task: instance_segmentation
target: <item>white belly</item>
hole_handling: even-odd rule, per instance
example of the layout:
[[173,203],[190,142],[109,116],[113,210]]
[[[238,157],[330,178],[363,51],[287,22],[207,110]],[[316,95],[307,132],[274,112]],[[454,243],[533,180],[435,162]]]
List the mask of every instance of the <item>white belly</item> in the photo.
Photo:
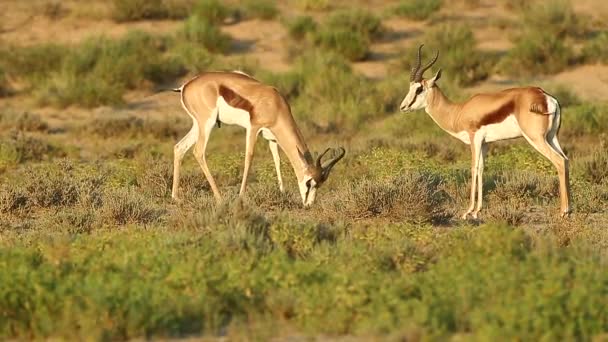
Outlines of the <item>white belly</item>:
[[225,124],[232,125],[237,125],[248,129],[251,127],[250,118],[250,114],[246,111],[239,108],[232,107],[226,102],[222,96],[219,96],[216,104],[219,114],[218,118],[220,122]]
[[480,128],[479,133],[485,134],[485,142],[491,142],[501,140],[516,138],[522,136],[522,132],[516,119],[514,115],[510,115],[503,121],[499,123],[487,125]]

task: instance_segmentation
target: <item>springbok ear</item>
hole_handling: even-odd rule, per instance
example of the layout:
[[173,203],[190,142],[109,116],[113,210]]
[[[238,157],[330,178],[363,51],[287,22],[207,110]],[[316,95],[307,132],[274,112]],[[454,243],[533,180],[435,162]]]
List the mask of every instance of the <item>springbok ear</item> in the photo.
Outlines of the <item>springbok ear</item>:
[[431,88],[435,85],[435,82],[439,80],[441,77],[442,70],[440,68],[435,75],[428,81],[428,87]]

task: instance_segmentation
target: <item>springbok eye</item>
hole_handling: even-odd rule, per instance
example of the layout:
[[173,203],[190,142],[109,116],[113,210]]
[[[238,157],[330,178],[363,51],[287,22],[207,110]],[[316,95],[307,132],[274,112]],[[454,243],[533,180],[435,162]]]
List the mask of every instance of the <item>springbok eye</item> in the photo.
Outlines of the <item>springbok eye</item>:
[[420,87],[416,89],[416,95],[418,95],[423,91],[423,87]]

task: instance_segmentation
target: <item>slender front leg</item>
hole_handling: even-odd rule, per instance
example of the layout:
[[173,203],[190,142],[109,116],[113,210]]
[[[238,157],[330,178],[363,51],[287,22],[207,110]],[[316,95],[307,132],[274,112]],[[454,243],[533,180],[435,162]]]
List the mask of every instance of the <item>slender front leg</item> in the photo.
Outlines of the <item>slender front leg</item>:
[[487,156],[488,145],[483,141],[481,148],[480,158],[479,159],[477,173],[477,205],[475,210],[472,215],[476,219],[478,218],[478,214],[482,208],[483,198],[483,174],[486,156]]
[[257,128],[252,127],[247,130],[246,136],[246,142],[245,161],[244,168],[243,177],[239,193],[239,197],[242,197],[245,191],[247,180],[251,162],[253,157],[254,149],[257,138],[258,130]]
[[271,151],[274,163],[278,180],[279,188],[281,192],[284,192],[284,188],[282,178],[280,164],[280,157],[278,147],[278,145],[276,141],[269,141],[269,147]]
[[483,139],[479,136],[471,133],[469,135],[471,143],[471,178],[470,203],[468,210],[462,215],[461,219],[467,219],[468,215],[472,213],[475,207],[475,200],[477,181],[477,175],[479,167],[479,161],[481,158],[481,152],[483,143]]

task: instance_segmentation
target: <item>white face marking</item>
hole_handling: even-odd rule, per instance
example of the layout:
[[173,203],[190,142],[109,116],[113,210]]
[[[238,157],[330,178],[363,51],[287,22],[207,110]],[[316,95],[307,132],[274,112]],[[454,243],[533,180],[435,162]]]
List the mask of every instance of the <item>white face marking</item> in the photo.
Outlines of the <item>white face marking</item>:
[[230,125],[237,125],[249,129],[251,126],[250,119],[250,115],[247,111],[237,108],[231,106],[226,102],[222,96],[218,96],[216,106],[219,113],[219,119],[222,123]]
[[307,207],[313,204],[315,200],[316,195],[317,185],[315,181],[309,176],[305,176],[303,180],[298,183],[302,201],[305,207]]
[[427,106],[426,105],[427,89],[419,82],[411,82],[410,87],[408,93],[402,102],[400,106],[401,111],[405,112],[410,111],[421,109]]

